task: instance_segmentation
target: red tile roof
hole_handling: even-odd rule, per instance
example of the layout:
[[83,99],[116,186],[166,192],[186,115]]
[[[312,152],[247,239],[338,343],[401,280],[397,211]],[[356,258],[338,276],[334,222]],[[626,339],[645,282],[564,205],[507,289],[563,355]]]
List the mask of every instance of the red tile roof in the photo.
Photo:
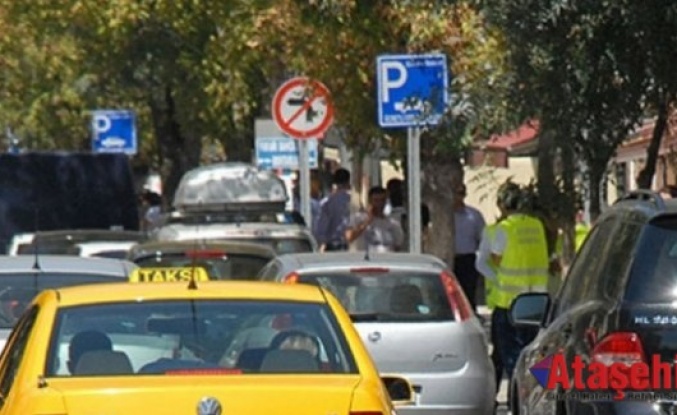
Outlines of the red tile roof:
[[538,121],[528,121],[515,130],[505,134],[500,135],[496,134],[490,137],[490,138],[485,145],[485,149],[490,150],[500,150],[511,151],[514,147],[531,142],[537,138],[538,130]]

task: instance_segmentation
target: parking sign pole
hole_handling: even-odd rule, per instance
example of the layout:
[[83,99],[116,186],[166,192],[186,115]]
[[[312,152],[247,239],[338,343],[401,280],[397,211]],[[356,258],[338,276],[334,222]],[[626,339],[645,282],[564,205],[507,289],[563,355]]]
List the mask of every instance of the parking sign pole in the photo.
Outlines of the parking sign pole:
[[308,227],[310,227],[312,223],[310,200],[310,179],[309,156],[309,144],[307,139],[302,139],[298,140],[297,139],[299,151],[299,181],[300,203],[300,212],[303,216]]
[[409,249],[411,253],[421,253],[421,218],[420,169],[420,128],[416,127],[408,127],[408,152],[407,181],[408,207],[407,211],[409,240]]

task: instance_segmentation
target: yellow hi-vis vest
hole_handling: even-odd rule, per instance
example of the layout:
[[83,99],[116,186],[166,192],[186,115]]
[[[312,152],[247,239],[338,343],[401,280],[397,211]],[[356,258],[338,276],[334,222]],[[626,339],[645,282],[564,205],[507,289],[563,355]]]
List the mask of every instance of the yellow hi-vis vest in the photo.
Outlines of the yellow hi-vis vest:
[[508,309],[515,297],[523,292],[547,292],[548,273],[549,263],[546,237],[542,223],[536,218],[522,214],[513,214],[500,223],[499,227],[506,233],[506,244],[497,273],[497,283],[495,297],[496,307]]
[[577,223],[575,226],[575,252],[578,252],[589,232],[590,228],[587,224],[581,223]]
[[[485,278],[485,290],[486,306],[490,309],[494,309],[496,306],[496,285],[494,281],[488,278]],[[498,223],[494,223],[485,227],[489,240],[493,243]],[[495,266],[491,260],[490,260],[488,265],[495,271],[497,270]]]

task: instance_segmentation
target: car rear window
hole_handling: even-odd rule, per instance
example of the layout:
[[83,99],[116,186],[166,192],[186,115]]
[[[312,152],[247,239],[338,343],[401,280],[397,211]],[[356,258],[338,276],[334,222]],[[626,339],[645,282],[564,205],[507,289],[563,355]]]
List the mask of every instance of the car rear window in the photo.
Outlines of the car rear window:
[[299,253],[312,252],[313,248],[310,241],[306,239],[296,238],[273,238],[260,237],[256,238],[225,238],[230,241],[238,241],[262,244],[271,247],[277,255]]
[[659,217],[648,224],[642,232],[630,271],[630,276],[625,295],[626,300],[632,302],[671,304],[677,300],[677,254],[677,216]]
[[187,267],[198,266],[204,268],[209,275],[210,279],[219,280],[255,280],[259,271],[269,262],[270,258],[251,255],[229,254],[213,258],[205,258],[193,259],[181,254],[165,254],[161,256],[151,256],[138,259],[134,262],[141,267]]
[[305,273],[299,276],[298,282],[323,286],[332,292],[339,300],[347,311],[355,318],[363,317],[367,320],[371,317],[381,322],[422,321],[454,321],[454,314],[448,299],[439,273],[391,270],[359,271]]
[[128,280],[120,276],[110,276],[94,274],[76,273],[59,273],[40,272],[36,273],[16,273],[0,275],[0,328],[11,328],[35,296],[42,290],[85,284],[119,282],[124,283]]
[[281,301],[229,300],[167,300],[96,304],[59,309],[48,356],[46,372],[49,376],[110,376],[114,375],[163,376],[194,374],[237,375],[252,373],[356,373],[356,366],[340,326],[326,304]]

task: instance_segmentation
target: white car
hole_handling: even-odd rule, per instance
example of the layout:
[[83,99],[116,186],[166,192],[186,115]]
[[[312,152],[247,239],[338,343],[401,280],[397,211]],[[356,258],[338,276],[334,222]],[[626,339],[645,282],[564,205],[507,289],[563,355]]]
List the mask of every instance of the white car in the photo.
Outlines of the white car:
[[269,263],[259,274],[260,280],[318,285],[332,291],[352,317],[355,326],[381,373],[395,373],[408,379],[416,392],[414,404],[398,408],[397,413],[402,415],[465,414],[489,415],[494,413],[495,381],[494,368],[488,353],[488,339],[454,275],[439,258],[428,255],[397,253],[330,252],[280,255]]
[[87,258],[63,255],[20,255],[18,256],[0,256],[0,352],[4,347],[5,343],[15,323],[31,300],[43,289],[85,284],[118,282],[127,284],[129,274],[139,266],[129,261],[103,258]]

